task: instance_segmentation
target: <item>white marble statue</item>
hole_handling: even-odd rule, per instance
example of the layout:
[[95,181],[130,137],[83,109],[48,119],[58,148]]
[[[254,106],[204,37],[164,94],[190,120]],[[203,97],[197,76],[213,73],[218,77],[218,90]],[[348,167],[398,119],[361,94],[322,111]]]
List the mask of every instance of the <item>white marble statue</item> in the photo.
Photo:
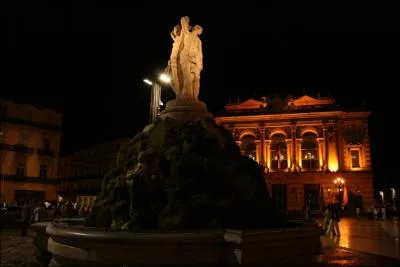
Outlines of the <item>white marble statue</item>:
[[171,76],[171,85],[176,95],[176,99],[194,100],[198,100],[198,98],[200,87],[200,74],[203,68],[203,63],[202,44],[199,37],[202,32],[202,27],[197,25],[193,27],[189,25],[189,17],[186,16],[181,18],[181,22],[180,25],[176,25],[171,33],[171,36],[174,41],[168,66],[168,71]]

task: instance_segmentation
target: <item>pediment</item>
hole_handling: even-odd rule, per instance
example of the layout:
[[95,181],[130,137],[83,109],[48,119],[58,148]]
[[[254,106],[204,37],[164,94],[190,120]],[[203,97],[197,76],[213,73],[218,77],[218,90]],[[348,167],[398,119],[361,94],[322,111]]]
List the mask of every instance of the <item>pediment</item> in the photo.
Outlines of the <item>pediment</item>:
[[244,110],[266,108],[266,103],[252,99],[250,99],[240,104],[229,104],[225,106],[225,109],[228,110]]
[[305,95],[301,97],[294,100],[290,101],[289,105],[292,104],[297,107],[304,106],[312,106],[329,105],[334,103],[335,101],[334,99],[330,98],[314,98],[307,95]]

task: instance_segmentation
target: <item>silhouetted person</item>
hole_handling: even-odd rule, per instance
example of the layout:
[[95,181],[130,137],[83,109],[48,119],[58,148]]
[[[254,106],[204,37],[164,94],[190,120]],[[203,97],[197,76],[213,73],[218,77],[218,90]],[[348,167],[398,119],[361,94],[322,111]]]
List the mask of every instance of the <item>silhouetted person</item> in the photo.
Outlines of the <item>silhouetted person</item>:
[[25,202],[25,204],[23,207],[21,215],[22,219],[22,236],[27,236],[27,233],[31,218],[32,212],[32,210],[30,204],[27,202]]
[[338,225],[340,221],[341,216],[340,214],[341,210],[341,206],[335,198],[329,208],[330,212],[330,221],[328,227],[327,232],[326,232],[328,236],[333,232],[333,235],[340,236],[340,232],[339,225]]
[[323,225],[322,227],[325,232],[327,232],[331,217],[331,207],[332,203],[328,203],[328,206],[327,204],[324,210],[324,220]]

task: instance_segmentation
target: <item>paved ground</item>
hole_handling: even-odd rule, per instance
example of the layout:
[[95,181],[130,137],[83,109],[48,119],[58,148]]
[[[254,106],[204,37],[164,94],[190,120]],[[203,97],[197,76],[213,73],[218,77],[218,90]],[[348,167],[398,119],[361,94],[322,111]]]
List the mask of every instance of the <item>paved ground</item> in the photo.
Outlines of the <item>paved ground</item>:
[[336,243],[340,247],[357,250],[358,251],[369,253],[400,259],[400,248],[398,225],[397,226],[391,221],[375,221],[363,219],[359,220],[355,219],[343,219],[339,224],[341,234],[340,238],[333,239],[332,242]]
[[22,237],[20,229],[0,229],[0,267],[17,266],[41,266],[36,262],[35,255],[36,251],[32,243],[32,239],[34,235],[34,232],[29,232],[27,237]]
[[[394,231],[391,227],[389,222],[385,224],[379,221],[353,220],[345,219],[340,224],[341,232],[341,237],[336,239],[325,237],[322,238],[323,244],[323,252],[318,258],[318,267],[327,266],[400,266],[400,262],[394,258],[399,258],[400,252],[398,243],[393,236]],[[19,229],[0,229],[0,267],[13,266],[27,267],[40,266],[35,259],[35,248],[32,243],[33,232],[29,232],[28,237],[21,237]],[[380,256],[375,254],[386,255]]]

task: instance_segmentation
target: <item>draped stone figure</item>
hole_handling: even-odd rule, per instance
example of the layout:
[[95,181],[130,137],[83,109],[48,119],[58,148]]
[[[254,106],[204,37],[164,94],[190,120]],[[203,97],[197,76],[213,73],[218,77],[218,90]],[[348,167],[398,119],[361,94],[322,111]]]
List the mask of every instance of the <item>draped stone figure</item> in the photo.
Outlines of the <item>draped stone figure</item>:
[[171,76],[171,85],[176,95],[176,99],[193,100],[198,100],[198,97],[200,89],[200,74],[203,68],[203,63],[202,44],[199,37],[202,33],[202,26],[196,25],[193,27],[189,25],[189,17],[186,16],[181,18],[180,25],[176,25],[171,33],[171,36],[174,42],[173,44],[168,67],[168,71]]
[[181,86],[180,82],[182,79],[179,75],[181,76],[181,73],[179,63],[178,55],[181,48],[183,34],[182,36],[181,31],[181,27],[180,25],[176,25],[173,30],[170,34],[174,42],[173,43],[172,49],[168,66],[168,71],[171,77],[171,86],[177,98],[180,96]]

